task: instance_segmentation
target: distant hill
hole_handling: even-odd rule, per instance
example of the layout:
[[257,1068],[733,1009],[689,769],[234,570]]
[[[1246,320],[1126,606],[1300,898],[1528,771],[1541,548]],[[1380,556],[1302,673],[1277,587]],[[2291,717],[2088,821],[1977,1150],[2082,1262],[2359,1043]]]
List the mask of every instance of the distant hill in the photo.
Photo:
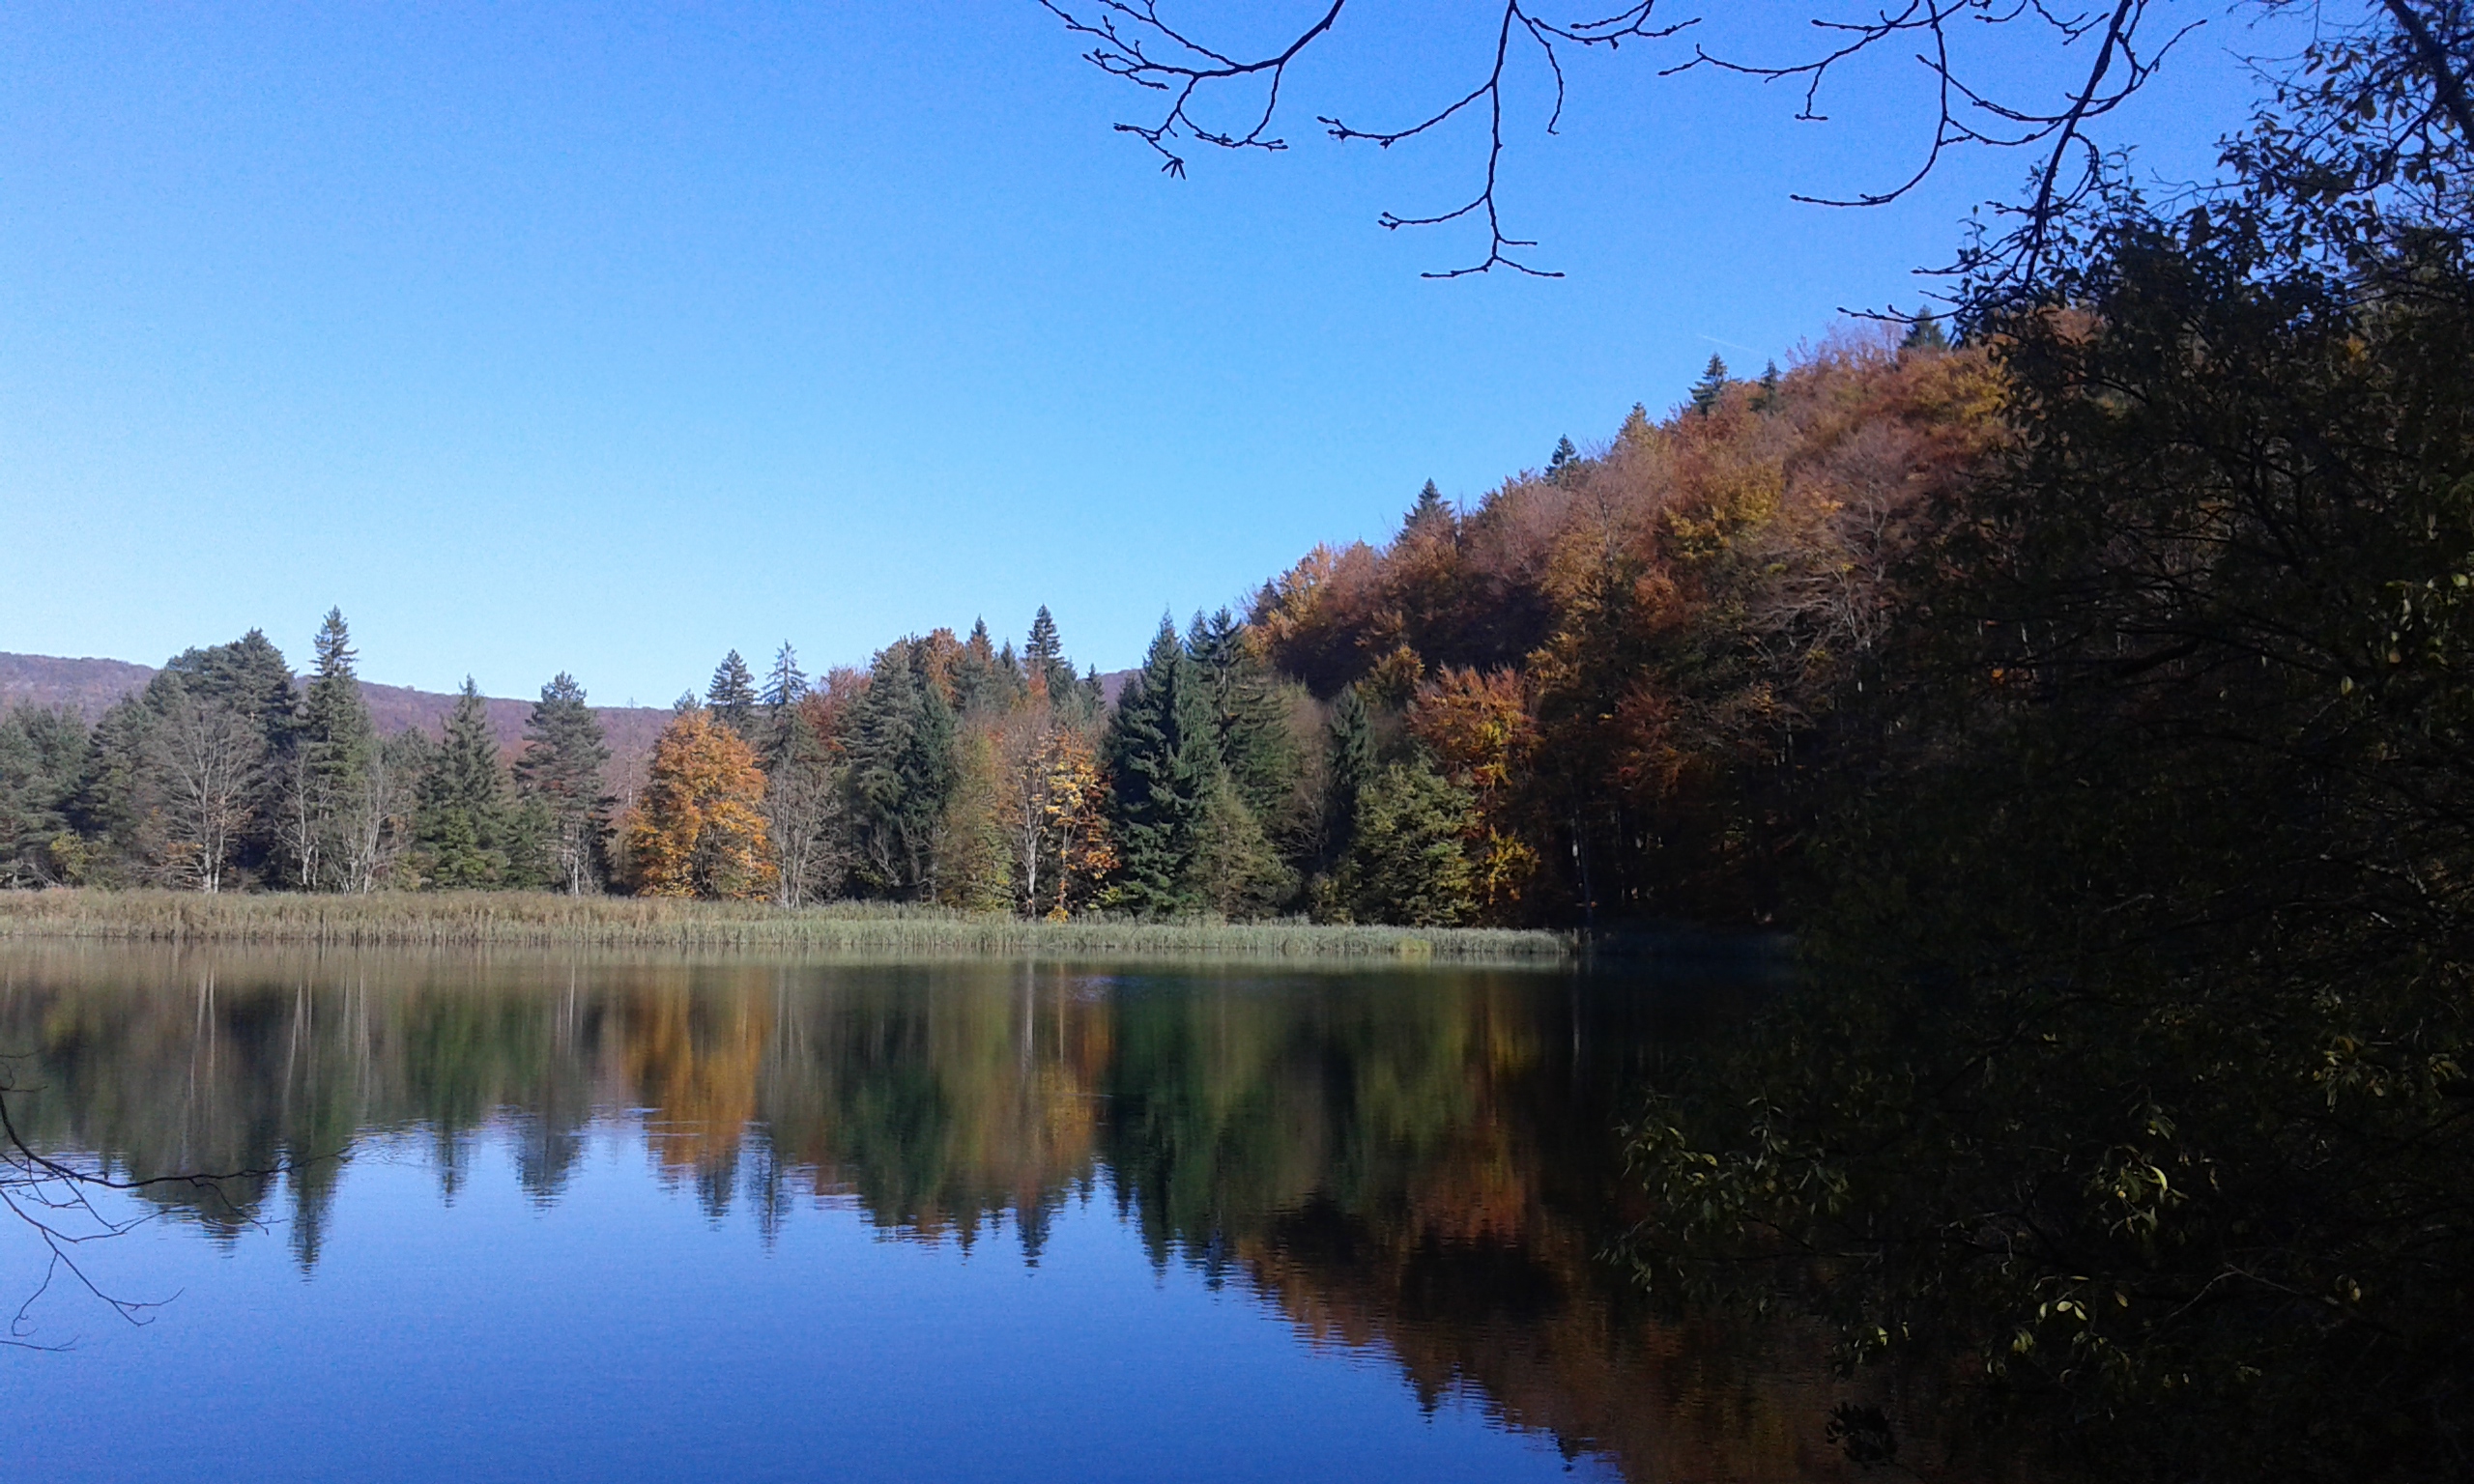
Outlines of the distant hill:
[[[113,659],[59,657],[0,653],[0,711],[24,701],[43,707],[70,707],[91,724],[119,699],[142,689],[158,671],[156,668]],[[594,707],[612,752],[611,784],[622,797],[631,798],[646,775],[655,740],[673,714],[668,707]],[[361,686],[375,725],[382,734],[415,727],[437,738],[456,697],[376,683],[364,679]],[[529,700],[486,697],[486,711],[503,751],[511,756],[521,745],[523,724],[532,703]],[[1111,706],[1136,670],[1105,673],[1099,677],[1107,702]]]
[[[90,723],[120,699],[142,689],[158,671],[155,668],[112,659],[54,657],[0,653],[0,709],[21,703],[74,709]],[[613,755],[612,783],[622,794],[631,794],[646,771],[655,739],[672,715],[668,707],[595,707]],[[436,737],[456,699],[455,696],[362,681],[362,689],[375,725],[382,734],[416,727]],[[488,717],[503,750],[511,755],[520,745],[523,725],[532,703],[529,700],[490,698],[485,700]]]

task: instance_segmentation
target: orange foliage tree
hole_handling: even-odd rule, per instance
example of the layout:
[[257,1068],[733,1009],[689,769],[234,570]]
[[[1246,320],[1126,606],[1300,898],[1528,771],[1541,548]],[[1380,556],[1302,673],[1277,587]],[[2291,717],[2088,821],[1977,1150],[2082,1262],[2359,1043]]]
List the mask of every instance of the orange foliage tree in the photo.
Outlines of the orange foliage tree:
[[766,895],[776,874],[762,811],[766,781],[752,747],[730,728],[714,725],[704,707],[689,707],[673,720],[656,744],[647,784],[624,827],[638,896],[746,900]]
[[1476,899],[1482,915],[1489,922],[1514,923],[1522,918],[1525,897],[1540,866],[1539,854],[1519,829],[1517,785],[1533,767],[1537,734],[1520,676],[1507,667],[1482,673],[1469,668],[1447,668],[1420,691],[1408,713],[1409,730],[1430,751],[1451,780],[1471,791],[1476,801],[1477,829],[1468,842]]
[[1388,547],[1319,548],[1261,591],[1250,623],[1275,665],[1326,698],[1349,686],[1389,711],[1478,799],[1485,839],[1469,841],[1494,918],[1664,914],[1728,922],[1769,918],[1814,812],[1835,715],[1874,664],[1874,647],[1905,601],[1898,577],[1927,516],[1963,487],[2004,438],[2000,378],[1983,352],[1910,348],[1857,333],[1825,344],[1781,377],[1724,383],[1707,402],[1656,421],[1638,410],[1603,450],[1509,480],[1466,512],[1422,508]]

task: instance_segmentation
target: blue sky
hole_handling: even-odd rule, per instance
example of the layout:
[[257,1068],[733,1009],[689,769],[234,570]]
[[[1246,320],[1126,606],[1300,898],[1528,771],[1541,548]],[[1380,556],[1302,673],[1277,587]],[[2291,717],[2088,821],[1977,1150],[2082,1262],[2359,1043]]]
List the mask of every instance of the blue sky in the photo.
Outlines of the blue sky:
[[[1483,247],[1454,231],[1384,233],[1377,213],[1431,211],[1471,187],[1482,139],[1464,129],[1385,154],[1322,139],[1315,113],[1401,119],[1477,64],[1488,5],[1364,1],[1293,79],[1286,155],[1196,154],[1181,184],[1109,126],[1152,104],[1098,72],[1031,0],[846,5],[8,5],[0,51],[0,649],[145,661],[261,626],[301,664],[326,607],[345,609],[373,680],[522,696],[567,669],[601,701],[658,703],[703,682],[727,647],[760,658],[788,638],[812,668],[860,661],[890,637],[982,616],[1003,637],[1050,605],[1078,660],[1130,666],[1161,615],[1235,600],[1319,540],[1381,539],[1427,477],[1463,500],[1545,457],[1559,436],[1603,440],[1633,402],[1672,406],[1714,349],[1746,371],[1827,330],[1840,308],[1916,301],[1915,267],[1945,261],[1974,202],[2013,191],[2027,159],[1965,156],[1896,208],[1833,212],[1788,198],[1874,187],[1906,174],[1929,126],[1913,72],[1890,66],[1852,75],[1824,125],[1797,124],[1788,92],[1721,76],[1660,77],[1639,49],[1578,63],[1560,136],[1544,137],[1539,79],[1516,86],[1502,201],[1559,279],[1421,280]],[[2112,130],[2165,174],[2197,173],[2252,91],[2230,52],[2264,43],[2219,20]],[[1780,48],[1805,6],[1759,6],[1731,39]],[[1272,5],[1216,7],[1267,35]]]

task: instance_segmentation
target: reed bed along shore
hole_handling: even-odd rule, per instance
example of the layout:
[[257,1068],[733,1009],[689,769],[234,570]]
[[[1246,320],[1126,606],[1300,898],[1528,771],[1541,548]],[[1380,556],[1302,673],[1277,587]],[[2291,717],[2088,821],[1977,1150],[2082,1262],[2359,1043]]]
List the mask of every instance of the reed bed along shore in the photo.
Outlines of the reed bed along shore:
[[843,903],[795,909],[754,903],[570,897],[533,893],[383,893],[358,897],[290,894],[210,896],[175,892],[52,889],[0,893],[0,940],[56,939],[422,948],[491,946],[761,950],[791,953],[948,956],[1185,956],[1542,962],[1569,957],[1574,948],[1564,935],[1542,931],[1266,923],[1160,922],[1085,918],[1054,923],[901,904]]

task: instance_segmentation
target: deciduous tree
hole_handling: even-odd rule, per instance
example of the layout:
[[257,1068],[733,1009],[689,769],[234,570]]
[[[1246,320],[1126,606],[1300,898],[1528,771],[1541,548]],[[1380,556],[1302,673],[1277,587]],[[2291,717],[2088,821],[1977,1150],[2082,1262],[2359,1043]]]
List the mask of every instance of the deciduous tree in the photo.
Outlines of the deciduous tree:
[[762,898],[772,889],[776,872],[762,813],[766,782],[752,749],[734,730],[717,725],[703,707],[680,710],[657,741],[646,787],[624,825],[636,892],[642,896],[741,899]]

